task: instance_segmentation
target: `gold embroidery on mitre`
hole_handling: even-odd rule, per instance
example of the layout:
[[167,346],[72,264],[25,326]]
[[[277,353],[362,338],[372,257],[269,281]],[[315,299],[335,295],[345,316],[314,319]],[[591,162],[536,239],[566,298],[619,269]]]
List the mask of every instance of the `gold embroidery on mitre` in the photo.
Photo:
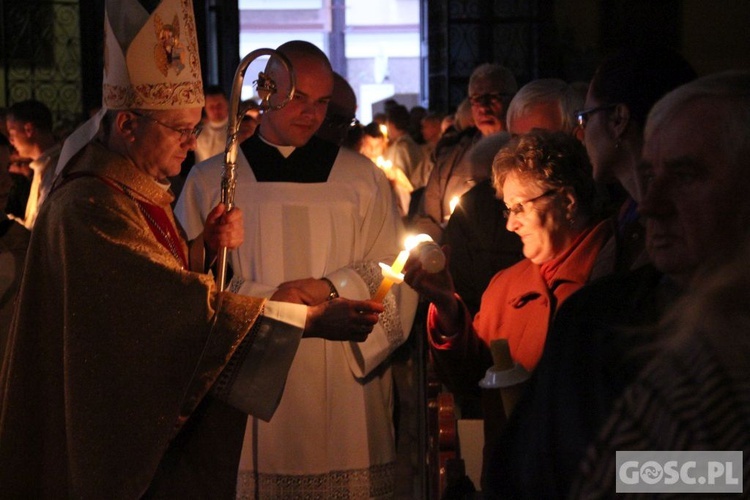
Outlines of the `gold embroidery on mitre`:
[[[117,42],[110,28],[105,37],[105,43],[114,54],[105,53],[105,76],[103,84],[103,102],[108,109],[142,108],[147,109],[169,109],[203,107],[204,101],[196,28],[191,0],[162,0],[158,9],[133,39],[126,44],[124,65],[120,62]],[[147,55],[145,60],[135,54]],[[109,69],[117,70],[110,74]]]
[[180,29],[179,18],[177,14],[174,15],[172,24],[165,24],[157,13],[154,17],[154,24],[157,43],[154,47],[154,57],[158,70],[165,76],[167,76],[169,69],[174,69],[178,76],[185,66],[182,59],[184,50],[180,41]]

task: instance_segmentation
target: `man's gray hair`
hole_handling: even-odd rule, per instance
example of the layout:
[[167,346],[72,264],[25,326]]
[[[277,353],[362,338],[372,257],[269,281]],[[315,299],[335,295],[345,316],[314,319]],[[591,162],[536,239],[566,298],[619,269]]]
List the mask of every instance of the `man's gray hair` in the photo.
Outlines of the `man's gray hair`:
[[480,82],[487,84],[499,93],[509,95],[515,94],[518,89],[518,86],[515,77],[511,71],[502,65],[491,63],[486,63],[477,67],[472,73],[470,78],[468,87],[469,95],[471,95],[473,90]]
[[720,146],[730,160],[742,164],[750,154],[750,104],[750,70],[730,70],[701,77],[677,88],[667,94],[655,104],[649,113],[644,132],[644,137],[647,141],[657,129],[668,124],[688,103],[700,100],[710,100],[713,106],[722,112],[721,124],[723,128],[721,135],[723,139]]
[[575,113],[583,107],[585,96],[580,90],[560,79],[554,78],[546,78],[531,81],[522,87],[513,98],[509,105],[506,118],[508,129],[512,129],[512,123],[517,117],[522,115],[530,109],[540,103],[553,102],[557,103],[561,114],[562,122],[562,132],[571,133],[577,126],[577,120]]

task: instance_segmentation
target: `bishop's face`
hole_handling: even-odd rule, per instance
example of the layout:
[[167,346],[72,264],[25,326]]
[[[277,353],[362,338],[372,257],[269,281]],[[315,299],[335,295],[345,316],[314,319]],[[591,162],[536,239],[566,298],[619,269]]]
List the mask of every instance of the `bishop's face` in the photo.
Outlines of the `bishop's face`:
[[137,123],[132,132],[133,136],[132,145],[128,154],[137,167],[157,180],[163,181],[168,177],[172,177],[180,174],[182,163],[190,150],[194,150],[196,143],[196,136],[190,133],[201,121],[201,108],[190,108],[188,109],[143,111],[138,114],[133,113],[133,120]]
[[[322,124],[324,120],[333,89],[333,73],[323,62],[299,56],[290,58],[295,72],[295,93],[293,99],[281,109],[270,109],[263,115],[260,127],[260,133],[264,139],[275,145],[300,147],[305,145],[311,138]],[[279,88],[286,86],[282,84]]]

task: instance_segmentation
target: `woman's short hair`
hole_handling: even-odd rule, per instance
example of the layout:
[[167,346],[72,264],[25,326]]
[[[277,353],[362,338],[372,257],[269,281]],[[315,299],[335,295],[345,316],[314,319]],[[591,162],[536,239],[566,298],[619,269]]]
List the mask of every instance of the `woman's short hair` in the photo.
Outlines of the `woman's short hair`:
[[502,187],[509,174],[514,173],[521,179],[535,183],[545,189],[564,189],[572,193],[578,203],[579,209],[583,214],[592,215],[595,211],[596,188],[592,175],[592,169],[585,149],[580,141],[566,133],[536,129],[528,133],[513,138],[496,155],[493,162],[493,182],[498,198],[502,198],[503,194]]

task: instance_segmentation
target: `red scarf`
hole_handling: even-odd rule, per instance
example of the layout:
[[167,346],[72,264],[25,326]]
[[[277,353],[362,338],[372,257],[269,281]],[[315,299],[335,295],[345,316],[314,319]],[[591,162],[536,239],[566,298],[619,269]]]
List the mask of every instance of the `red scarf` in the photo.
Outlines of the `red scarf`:
[[546,284],[549,290],[553,290],[553,281],[561,264],[566,261],[583,240],[587,237],[596,226],[590,226],[579,234],[573,241],[566,250],[556,257],[540,265],[540,273]]

